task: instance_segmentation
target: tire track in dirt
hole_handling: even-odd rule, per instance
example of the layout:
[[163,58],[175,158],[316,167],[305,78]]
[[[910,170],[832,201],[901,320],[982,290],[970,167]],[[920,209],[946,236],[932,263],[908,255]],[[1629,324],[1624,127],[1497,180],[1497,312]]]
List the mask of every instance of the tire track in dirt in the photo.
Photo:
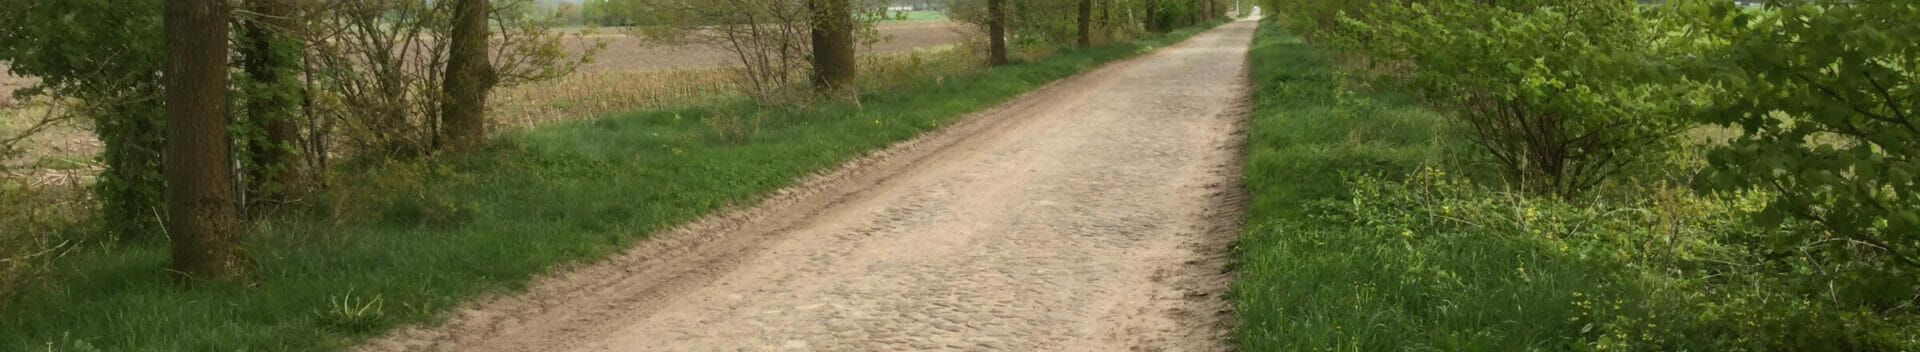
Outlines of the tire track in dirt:
[[1246,86],[1243,70],[1255,23],[1242,20],[1195,36],[1180,44],[1063,80],[956,124],[859,159],[776,194],[759,206],[726,211],[653,236],[628,253],[536,281],[528,293],[490,298],[463,308],[443,326],[406,329],[362,347],[372,351],[468,351],[951,350],[1226,351],[1230,309],[1222,296],[1229,279],[1221,270],[1238,227],[1241,123]]

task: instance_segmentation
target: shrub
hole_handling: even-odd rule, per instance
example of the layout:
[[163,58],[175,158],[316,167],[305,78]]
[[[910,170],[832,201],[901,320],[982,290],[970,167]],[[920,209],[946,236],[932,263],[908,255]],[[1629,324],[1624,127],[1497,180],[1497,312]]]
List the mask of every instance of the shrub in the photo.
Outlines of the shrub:
[[1553,6],[1491,5],[1476,1],[1433,1],[1404,6],[1374,6],[1361,17],[1342,17],[1350,32],[1339,42],[1380,60],[1412,66],[1396,76],[1440,110],[1463,122],[1471,139],[1495,162],[1505,168],[1511,180],[1530,192],[1570,197],[1588,191],[1674,147],[1675,137],[1685,129],[1685,121],[1671,111],[1678,86],[1660,79],[1660,53],[1646,44],[1656,38],[1631,0],[1564,2]]

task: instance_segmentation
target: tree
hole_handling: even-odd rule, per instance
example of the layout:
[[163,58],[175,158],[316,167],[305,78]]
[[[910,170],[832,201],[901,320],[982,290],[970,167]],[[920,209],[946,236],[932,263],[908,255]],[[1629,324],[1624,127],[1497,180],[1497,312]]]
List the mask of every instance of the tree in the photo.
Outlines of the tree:
[[1711,75],[1704,76],[1725,86],[1729,93],[1702,114],[1710,122],[1743,131],[1710,154],[1709,177],[1728,190],[1765,189],[1777,195],[1760,215],[1762,222],[1777,224],[1791,217],[1809,221],[1823,231],[1806,231],[1791,241],[1772,241],[1781,250],[1818,249],[1835,258],[1886,258],[1878,262],[1903,264],[1907,276],[1920,268],[1920,54],[1920,25],[1913,20],[1920,12],[1911,2],[1892,0],[1823,0],[1806,2],[1768,1],[1768,11],[1755,14],[1724,3],[1714,4],[1713,14],[1696,22],[1705,26],[1732,26],[1723,56],[1703,61]]
[[454,4],[449,52],[443,88],[444,98],[440,113],[441,126],[436,136],[435,147],[443,151],[465,152],[476,148],[486,136],[485,106],[488,92],[496,82],[493,67],[488,61],[487,45],[490,34],[488,19],[490,4],[488,0],[455,0]]
[[1091,47],[1091,37],[1092,5],[1092,0],[1080,0],[1078,6],[1078,31],[1078,47],[1085,48]]
[[1157,0],[1145,0],[1144,16],[1144,28],[1148,31],[1159,31],[1162,26],[1158,11],[1159,5]]
[[811,11],[811,39],[815,89],[821,92],[830,92],[851,87],[857,71],[853,32],[854,26],[849,0],[809,0],[808,4]]
[[228,8],[223,0],[168,0],[163,4],[164,70],[166,133],[165,158],[168,182],[166,227],[172,242],[172,267],[176,274],[189,279],[233,280],[251,275],[253,263],[242,242],[244,231],[234,202],[228,152],[227,100]]
[[105,147],[99,157],[107,166],[91,188],[100,199],[100,213],[109,233],[118,239],[160,239],[166,179],[161,179],[161,145],[163,117],[159,95],[159,28],[159,0],[63,0],[56,2],[17,0],[3,4],[9,19],[0,19],[0,62],[8,62],[14,74],[40,78],[39,84],[21,91],[77,100],[76,111],[92,120],[92,129]]
[[1668,80],[1661,58],[1670,57],[1653,45],[1661,31],[1650,30],[1634,1],[1616,0],[1573,2],[1551,7],[1490,5],[1480,0],[1432,0],[1406,7],[1380,6],[1359,14],[1338,11],[1342,27],[1322,32],[1334,43],[1358,50],[1370,59],[1418,69],[1406,70],[1376,64],[1377,71],[1361,73],[1399,79],[1436,109],[1460,122],[1470,140],[1505,170],[1509,179],[1531,193],[1569,198],[1580,196],[1614,178],[1659,161],[1686,128],[1675,109],[1687,104],[1675,99],[1685,88]]
[[101,203],[102,222],[114,237],[129,239],[157,239],[161,237],[165,184],[161,154],[163,121],[160,91],[161,31],[160,0],[66,0],[62,1],[15,1],[4,4],[6,18],[0,18],[0,61],[7,61],[14,74],[40,78],[40,83],[21,92],[75,100],[75,112],[92,120],[93,131],[105,147],[100,156],[106,166],[92,188]]
[[244,25],[246,45],[241,48],[245,71],[249,80],[244,131],[247,142],[247,202],[250,206],[261,201],[283,201],[284,194],[298,176],[298,127],[296,123],[303,94],[300,58],[306,50],[295,30],[294,9],[289,0],[250,0],[248,4],[254,15]]
[[989,36],[989,63],[993,65],[1004,65],[1008,63],[1006,43],[1006,17],[1004,13],[1004,0],[987,0]]

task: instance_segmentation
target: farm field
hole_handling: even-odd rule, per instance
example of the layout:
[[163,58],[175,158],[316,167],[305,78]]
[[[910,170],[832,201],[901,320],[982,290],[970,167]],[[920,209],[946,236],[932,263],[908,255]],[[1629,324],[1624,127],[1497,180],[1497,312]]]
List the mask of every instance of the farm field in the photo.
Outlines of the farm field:
[[[734,95],[729,71],[717,68],[737,65],[739,59],[722,47],[700,44],[657,44],[630,35],[618,29],[603,28],[590,35],[577,35],[579,30],[563,30],[565,50],[576,55],[604,42],[606,46],[590,64],[581,66],[574,75],[551,81],[504,88],[490,105],[501,126],[525,127],[540,123],[575,118],[587,118],[624,109],[690,104]],[[916,50],[939,49],[956,43],[972,28],[961,23],[940,20],[877,23],[878,43],[859,49],[862,56],[898,54]],[[92,157],[102,146],[74,120],[49,132],[32,137],[23,166],[49,166],[63,168],[90,168]],[[32,78],[7,75],[4,63],[0,63],[0,103],[11,102],[12,92],[36,82]],[[10,119],[5,123],[22,124],[32,114],[22,111],[0,111],[0,118]]]
[[[733,65],[738,59],[735,55],[720,47],[699,44],[667,45],[652,44],[615,28],[599,28],[591,36],[574,36],[578,29],[563,30],[567,35],[565,46],[569,52],[582,52],[602,41],[606,42],[606,49],[600,52],[594,62],[581,68],[582,73],[609,71],[677,69]],[[942,20],[921,20],[919,21],[884,22],[874,25],[880,40],[869,48],[862,47],[862,55],[869,55],[900,52],[914,49],[936,47],[954,44],[975,28],[957,22]]]
[[26,87],[37,81],[30,78],[15,76],[8,73],[8,65],[4,62],[0,62],[0,103],[5,103],[13,100],[13,92]]

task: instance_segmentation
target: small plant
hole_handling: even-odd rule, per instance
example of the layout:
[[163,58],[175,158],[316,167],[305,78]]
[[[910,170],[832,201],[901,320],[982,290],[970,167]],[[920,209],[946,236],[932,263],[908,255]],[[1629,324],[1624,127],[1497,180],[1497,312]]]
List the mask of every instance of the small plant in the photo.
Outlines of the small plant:
[[351,289],[344,294],[330,298],[326,310],[316,313],[326,325],[346,331],[364,332],[374,330],[384,318],[384,303],[381,295],[375,295],[370,298],[362,296],[357,298]]
[[45,344],[45,351],[52,352],[56,351],[75,352],[97,352],[102,350],[86,340],[72,337],[70,333],[64,333],[59,342],[49,341]]

